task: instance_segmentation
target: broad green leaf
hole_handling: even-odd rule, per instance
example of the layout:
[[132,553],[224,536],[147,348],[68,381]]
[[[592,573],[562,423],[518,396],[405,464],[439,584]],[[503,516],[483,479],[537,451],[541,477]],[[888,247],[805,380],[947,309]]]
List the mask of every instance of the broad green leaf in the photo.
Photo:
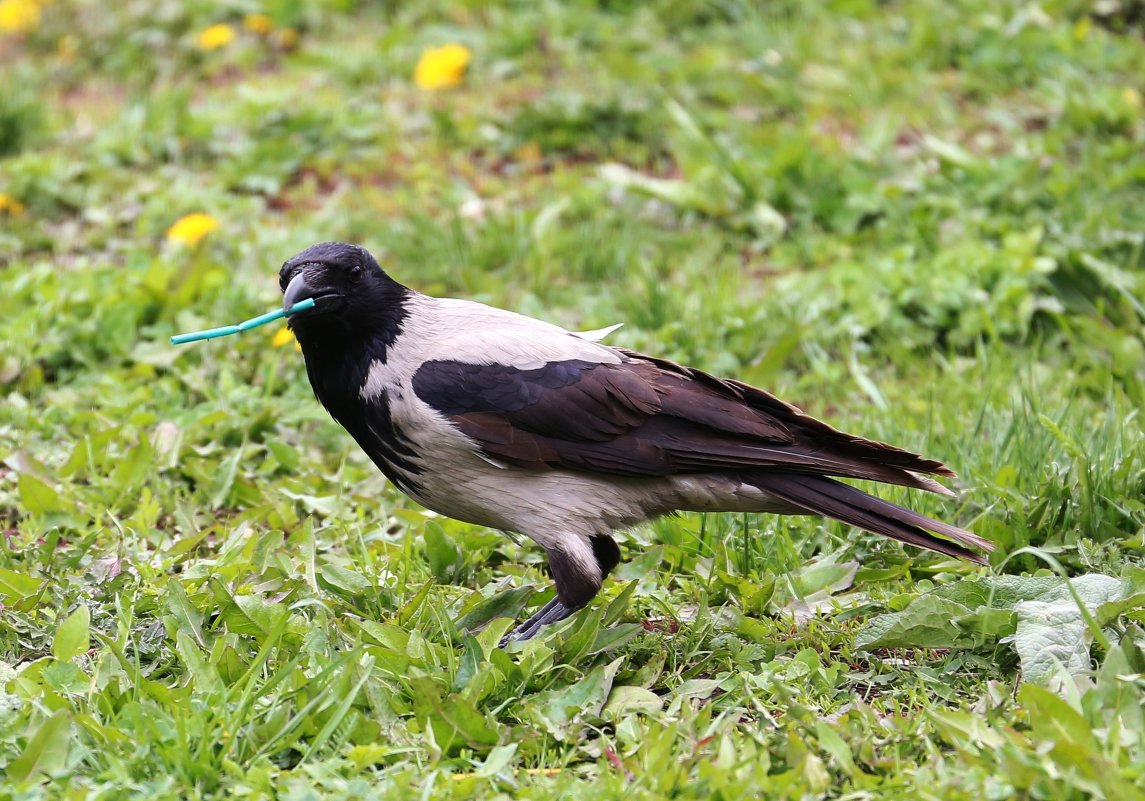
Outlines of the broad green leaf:
[[265,637],[277,627],[288,610],[282,603],[269,601],[254,595],[233,595],[223,582],[213,576],[209,584],[222,606],[220,617],[228,629],[234,633],[259,637]]
[[431,677],[414,678],[411,683],[415,706],[419,719],[432,726],[437,744],[449,753],[466,746],[479,748],[495,745],[499,739],[499,728],[496,723],[480,712],[468,701],[456,694],[443,699],[441,686]]
[[934,724],[941,737],[952,745],[959,746],[971,745],[978,747],[1000,748],[1004,741],[1002,735],[992,728],[980,714],[961,710],[943,709],[932,709],[927,711],[927,715]]
[[614,678],[624,660],[623,656],[606,665],[599,665],[580,680],[568,686],[540,693],[528,702],[535,719],[559,740],[564,740],[572,733],[574,720],[598,717],[606,703],[612,688]]
[[1003,576],[951,583],[912,600],[903,611],[873,617],[855,637],[859,647],[927,647],[970,648],[992,642],[1012,642],[1018,654],[1026,680],[1045,685],[1061,671],[1073,677],[1089,669],[1089,648],[1093,633],[1074,597],[1075,592],[1087,611],[1100,625],[1129,610],[1145,607],[1145,569],[1131,568],[1119,579],[1099,574],[1082,575],[1068,581],[1056,576],[1027,577]]
[[224,685],[220,678],[218,670],[202,653],[199,646],[187,630],[179,630],[176,634],[176,650],[180,657],[184,666],[190,674],[195,685],[195,690],[204,697],[213,699],[221,697]]
[[629,561],[623,562],[618,566],[612,575],[615,580],[622,581],[631,581],[643,578],[653,571],[663,561],[665,549],[663,545],[657,545],[637,555]]
[[1133,565],[1127,565],[1122,572],[1121,579],[1122,586],[1119,597],[1114,600],[1105,602],[1098,606],[1094,615],[1098,624],[1103,625],[1119,616],[1128,612],[1145,609],[1145,567],[1140,567]]
[[346,752],[346,757],[360,769],[381,762],[394,750],[392,746],[375,743],[369,743],[351,746]]
[[833,727],[822,719],[817,719],[816,724],[816,734],[820,747],[830,755],[841,770],[848,776],[853,775],[856,769],[850,748]]
[[996,609],[982,606],[977,608],[969,614],[958,617],[954,621],[964,636],[969,635],[980,639],[984,642],[991,641],[1010,635],[1016,630],[1017,622],[1016,613],[1010,609]]
[[1145,667],[1145,663],[1140,652],[1133,644],[1131,634],[1127,633],[1105,655],[1097,675],[1093,696],[1100,698],[1102,707],[1118,727],[1139,738],[1145,736],[1145,704],[1136,683],[1140,668]]
[[576,613],[568,622],[564,621],[556,624],[552,624],[553,628],[564,626],[558,638],[560,654],[565,661],[571,664],[575,664],[592,652],[601,630],[601,620],[606,609],[599,606],[591,606]]
[[1071,776],[1071,784],[1090,784],[1095,789],[1089,795],[1124,801],[1140,801],[1145,797],[1145,793],[1124,778],[1118,765],[1107,756],[1109,745],[1100,739],[1084,716],[1067,701],[1045,689],[1031,684],[1023,684],[1019,692],[1019,701],[1028,709],[1032,740],[1042,743],[1038,753],[1054,760],[1056,771]]
[[717,570],[716,574],[722,583],[731,590],[743,611],[750,615],[765,615],[769,609],[770,602],[775,594],[777,579],[772,575],[768,575],[756,580],[749,579],[729,573],[723,570]]
[[274,439],[270,439],[265,443],[267,448],[284,468],[292,471],[297,469],[300,463],[300,457],[297,449],[284,442]]
[[29,740],[21,754],[7,767],[7,780],[18,784],[49,776],[65,767],[70,744],[70,713],[66,710],[59,710],[41,724]]
[[76,665],[72,662],[55,660],[44,668],[42,678],[45,685],[50,687],[62,695],[77,695],[83,693],[90,688],[91,682],[88,676]]
[[21,503],[27,512],[33,514],[45,514],[62,511],[66,508],[64,503],[56,489],[37,478],[30,473],[21,472],[18,479],[18,489]]
[[111,485],[119,494],[125,494],[134,491],[143,481],[154,467],[155,453],[148,439],[145,434],[140,433],[138,444],[131,448],[118,460],[110,478]]
[[426,603],[433,585],[431,582],[425,582],[413,596],[409,598],[399,611],[397,623],[406,624],[417,615],[421,613],[422,608]]
[[[1058,599],[1024,601],[1017,604],[1017,630],[1012,639],[1020,658],[1024,679],[1039,684],[1047,684],[1060,669],[1064,669],[1070,676],[1077,676],[1090,668],[1089,650],[1092,634],[1075,599],[1065,590]],[[1098,574],[1089,574],[1071,580],[1074,589],[1091,614],[1100,606],[1116,600],[1122,591],[1122,582],[1115,578]]]
[[640,634],[643,628],[640,624],[630,623],[599,628],[589,654],[596,654],[616,648],[628,642]]
[[452,690],[456,692],[463,690],[469,682],[477,673],[481,665],[485,660],[485,656],[480,644],[471,634],[465,634],[464,643],[460,664],[455,675]]
[[942,598],[932,593],[919,597],[901,612],[880,615],[869,621],[856,636],[855,644],[860,648],[940,647],[950,647],[959,640],[962,631],[955,619],[971,615],[971,609],[952,600]]
[[366,593],[371,590],[372,584],[364,575],[332,563],[324,563],[318,567],[318,577],[321,582],[326,584],[329,589],[347,597],[355,597]]
[[718,688],[722,681],[714,679],[689,679],[681,684],[673,691],[673,695],[685,697],[698,698],[707,698]]
[[809,790],[816,796],[820,796],[830,787],[831,777],[819,756],[809,752],[805,755],[802,765],[802,773]]
[[202,615],[187,596],[181,582],[174,578],[167,581],[167,606],[178,630],[188,633],[200,648],[206,648],[202,632]]
[[856,560],[843,563],[824,561],[812,564],[797,570],[788,577],[793,595],[798,598],[805,598],[819,592],[831,594],[846,589],[851,586],[860,564]]
[[[254,629],[239,625],[243,632],[265,636],[273,631],[280,623],[283,617],[289,613],[286,606],[281,603],[270,601],[260,597],[251,595],[237,595],[235,599],[237,609],[241,611],[243,619],[253,624]],[[235,616],[227,616],[228,626],[233,622],[237,623]]]
[[211,506],[217,508],[223,506],[234,484],[239,462],[243,455],[244,447],[236,446],[228,456],[222,460],[214,474],[214,478],[210,489],[209,500]]
[[338,496],[333,495],[321,496],[303,493],[296,493],[284,488],[278,491],[284,496],[299,502],[307,512],[319,515],[323,517],[329,517],[340,509]]
[[0,595],[4,598],[5,602],[11,604],[35,594],[41,589],[42,580],[4,568],[0,568]]
[[442,584],[448,581],[451,570],[458,560],[458,550],[456,545],[438,522],[434,521],[427,524],[424,529],[423,535],[426,546],[426,552],[431,571],[436,579]]
[[518,746],[517,742],[493,748],[487,756],[484,762],[477,772],[478,776],[485,778],[494,777],[511,764],[515,758]]
[[90,640],[89,632],[90,628],[90,611],[86,605],[82,605],[58,625],[52,644],[52,653],[60,661],[69,661],[88,649]]
[[1016,630],[1016,616],[1011,616],[1018,602],[1060,597],[1057,593],[1068,592],[1063,579],[1055,576],[1002,576],[953,582],[916,597],[902,611],[873,617],[856,636],[856,643],[862,647],[974,647],[986,636],[1006,637]]
[[534,594],[535,590],[532,586],[523,586],[502,591],[488,598],[484,598],[464,612],[454,623],[459,630],[474,631],[497,617],[518,618],[529,598]]
[[405,652],[410,636],[409,631],[402,627],[391,624],[378,623],[372,620],[351,620],[354,624],[366,637],[388,649],[401,653]]
[[601,626],[609,626],[619,620],[626,610],[640,582],[633,580],[627,583],[622,591],[613,599],[609,603],[601,621]]
[[734,608],[725,607],[720,618],[729,630],[733,631],[739,636],[756,643],[765,644],[771,643],[774,639],[774,626],[743,614]]
[[1030,723],[1033,734],[1036,738],[1077,745],[1089,750],[1096,750],[1098,744],[1091,727],[1080,712],[1075,709],[1065,700],[1043,688],[1028,683],[1021,686],[1018,697],[1030,714]]
[[664,703],[663,699],[655,693],[643,687],[626,685],[613,688],[601,715],[611,720],[617,721],[633,714],[648,714],[660,711]]

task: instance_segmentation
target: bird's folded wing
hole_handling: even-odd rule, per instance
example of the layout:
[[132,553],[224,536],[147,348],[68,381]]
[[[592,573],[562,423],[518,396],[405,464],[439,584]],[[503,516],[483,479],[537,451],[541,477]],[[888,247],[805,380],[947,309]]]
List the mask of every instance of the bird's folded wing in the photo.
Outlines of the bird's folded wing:
[[915,473],[952,474],[942,464],[884,444],[844,434],[756,388],[627,351],[608,349],[616,363],[601,363],[581,358],[554,360],[526,368],[437,358],[420,365],[411,383],[418,398],[450,420],[489,457],[535,470],[562,468],[629,476],[653,476],[735,469],[773,469],[877,480],[941,492],[941,485]]
[[623,326],[622,322],[605,327],[586,331],[574,331],[570,333],[580,338],[594,342],[601,342],[610,335]]

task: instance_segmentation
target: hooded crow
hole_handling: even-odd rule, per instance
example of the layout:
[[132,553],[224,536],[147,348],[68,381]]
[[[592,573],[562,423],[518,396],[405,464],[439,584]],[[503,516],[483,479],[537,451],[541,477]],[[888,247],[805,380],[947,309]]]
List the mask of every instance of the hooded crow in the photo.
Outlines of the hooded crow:
[[285,262],[279,275],[285,308],[312,297],[314,308],[290,317],[316,397],[396,486],[427,508],[462,521],[526,535],[545,550],[555,584],[555,597],[505,638],[526,639],[588,604],[621,557],[610,532],[676,511],[820,514],[916,546],[983,564],[993,544],[975,534],[877,498],[836,479],[865,479],[950,495],[954,494],[927,475],[954,477],[944,464],[889,445],[844,433],[755,387],[596,341],[606,332],[576,333],[532,318],[469,301],[428,297],[398,283],[360,246],[334,242],[314,245]]

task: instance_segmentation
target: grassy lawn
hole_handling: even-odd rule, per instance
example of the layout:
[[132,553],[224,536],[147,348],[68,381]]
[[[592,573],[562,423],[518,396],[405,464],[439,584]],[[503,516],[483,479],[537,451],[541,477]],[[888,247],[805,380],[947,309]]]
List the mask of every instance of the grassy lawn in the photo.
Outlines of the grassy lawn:
[[[393,4],[346,0],[166,0],[120,4],[84,0],[0,1],[0,799],[387,798],[1145,799],[1145,63],[1142,3],[727,0]],[[621,567],[592,606],[529,643],[497,650],[499,636],[552,592],[539,548],[427,513],[387,483],[313,398],[299,354],[278,324],[226,339],[172,348],[172,333],[240,321],[278,305],[277,266],[306,245],[335,238],[367,245],[395,278],[424,292],[477,299],[583,330],[624,322],[609,341],[760,385],[841,427],[935,456],[959,472],[957,501],[879,491],[995,541],[988,570],[910,549],[820,519],[683,515],[626,533]],[[467,48],[469,65],[432,90],[414,79],[421,54],[449,43]]]

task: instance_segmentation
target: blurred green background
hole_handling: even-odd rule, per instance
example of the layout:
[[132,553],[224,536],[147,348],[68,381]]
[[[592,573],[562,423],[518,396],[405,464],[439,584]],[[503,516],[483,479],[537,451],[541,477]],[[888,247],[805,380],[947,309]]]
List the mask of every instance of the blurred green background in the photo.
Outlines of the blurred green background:
[[[1008,2],[719,1],[447,3],[0,0],[0,673],[0,799],[273,797],[1144,798],[1145,443],[1139,411],[1145,396],[1145,8],[1139,0]],[[304,246],[331,238],[362,243],[396,279],[427,293],[473,298],[581,329],[625,323],[609,341],[760,385],[839,426],[943,459],[959,473],[957,503],[879,490],[998,542],[988,572],[815,519],[685,515],[631,532],[621,546],[628,561],[590,610],[510,655],[492,648],[513,617],[545,601],[548,582],[538,549],[425,513],[390,487],[313,399],[297,352],[279,327],[175,349],[170,334],[243,320],[278,304],[277,266]],[[1050,621],[1049,646],[1033,644],[1038,622]]]

